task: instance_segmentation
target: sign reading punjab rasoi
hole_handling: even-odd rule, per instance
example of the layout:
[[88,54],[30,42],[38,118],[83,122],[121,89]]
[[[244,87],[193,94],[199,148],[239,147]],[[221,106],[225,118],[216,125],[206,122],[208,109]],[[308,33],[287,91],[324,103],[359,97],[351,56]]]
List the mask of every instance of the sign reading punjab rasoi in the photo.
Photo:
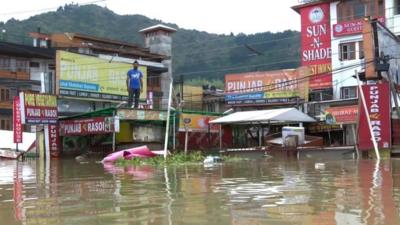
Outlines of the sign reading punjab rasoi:
[[[76,97],[115,100],[126,100],[128,95],[126,84],[127,72],[132,69],[132,65],[128,63],[111,62],[107,60],[96,57],[62,51],[57,51],[57,70],[59,74],[59,91],[60,95],[72,96]],[[144,66],[138,66],[143,75],[143,91],[140,96],[141,100],[145,100],[147,91],[147,68]]]
[[19,96],[20,100],[21,116],[21,120],[22,124],[56,124],[58,119],[57,101],[57,97],[54,95],[34,93],[28,93],[20,92]]

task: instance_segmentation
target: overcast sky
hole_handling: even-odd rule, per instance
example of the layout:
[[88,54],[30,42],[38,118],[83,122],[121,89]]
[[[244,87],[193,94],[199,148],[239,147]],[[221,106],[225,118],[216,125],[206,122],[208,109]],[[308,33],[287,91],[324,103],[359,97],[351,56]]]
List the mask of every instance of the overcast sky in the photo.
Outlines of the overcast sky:
[[[237,34],[241,32],[247,34],[270,31],[275,32],[289,29],[296,30],[300,30],[300,16],[289,7],[298,4],[299,0],[249,0],[245,1],[233,0],[126,0],[106,0],[106,1],[94,3],[101,6],[106,6],[113,11],[120,15],[131,14],[140,14],[155,19],[159,19],[165,22],[174,23],[182,28],[189,29],[194,29],[211,33],[228,34],[231,32]],[[4,22],[13,17],[20,20],[30,18],[28,17],[48,11],[54,11],[58,7],[72,2],[64,0],[37,0],[33,1],[19,0],[13,0],[3,4],[0,8],[0,20]],[[78,0],[73,2],[83,4],[96,0]]]

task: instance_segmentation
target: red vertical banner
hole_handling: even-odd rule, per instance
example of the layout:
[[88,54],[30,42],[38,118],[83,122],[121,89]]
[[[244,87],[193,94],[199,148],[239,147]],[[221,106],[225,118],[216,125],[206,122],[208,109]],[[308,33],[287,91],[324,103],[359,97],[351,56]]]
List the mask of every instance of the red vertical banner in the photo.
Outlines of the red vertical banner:
[[15,96],[13,100],[13,127],[14,143],[22,143],[23,141],[23,132],[21,118],[20,101],[19,96]]
[[[375,84],[363,85],[362,88],[365,98],[367,108],[370,119],[371,124],[374,138],[377,142],[379,148],[390,148],[391,144],[391,136],[390,103],[390,89],[388,83],[382,83],[380,84]],[[358,142],[360,150],[369,150],[373,148],[372,138],[371,137],[369,125],[367,122],[367,116],[365,112],[364,108],[361,101],[359,110],[360,114],[359,119],[359,133]]]
[[49,141],[50,155],[53,157],[59,157],[61,152],[60,143],[59,128],[58,124],[54,125],[55,124],[48,125],[49,127]]
[[330,15],[330,4],[328,3],[327,3],[305,7],[300,9],[301,19],[301,65],[309,68],[311,72],[309,86],[310,89],[317,89],[332,88],[332,70],[331,57],[332,59],[331,40]]

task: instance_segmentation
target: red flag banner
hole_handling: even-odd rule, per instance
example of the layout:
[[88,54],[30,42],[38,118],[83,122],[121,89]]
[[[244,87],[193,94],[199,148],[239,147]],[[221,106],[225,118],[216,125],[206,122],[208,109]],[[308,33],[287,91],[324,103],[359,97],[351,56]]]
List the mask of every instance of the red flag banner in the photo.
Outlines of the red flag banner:
[[[379,148],[389,148],[391,145],[391,133],[390,110],[390,89],[388,83],[383,83],[379,84],[375,84],[363,85],[362,88],[365,97],[366,103],[367,108],[370,119],[371,124],[374,138],[377,142]],[[369,150],[373,148],[372,140],[366,114],[363,106],[361,101],[359,110],[360,114],[359,121],[359,133],[358,142],[360,150]]]
[[15,96],[13,102],[13,127],[14,143],[22,143],[23,141],[23,132],[21,118],[20,104],[20,100],[19,96]]

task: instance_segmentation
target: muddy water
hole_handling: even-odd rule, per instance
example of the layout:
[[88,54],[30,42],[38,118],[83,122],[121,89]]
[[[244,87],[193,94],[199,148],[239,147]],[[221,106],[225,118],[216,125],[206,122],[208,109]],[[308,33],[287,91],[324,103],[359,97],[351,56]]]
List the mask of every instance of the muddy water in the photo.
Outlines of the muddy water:
[[374,161],[327,161],[322,164],[317,164],[313,161],[270,160],[265,160],[223,164],[210,167],[196,166],[186,166],[162,168],[156,168],[148,166],[123,168],[107,166],[94,162],[81,163],[71,160],[53,161],[49,164],[31,160],[23,162],[7,161],[0,161],[0,224],[8,225],[17,224],[77,224],[81,225],[100,224],[208,224],[319,224],[400,224],[399,210],[400,198],[400,160]]

